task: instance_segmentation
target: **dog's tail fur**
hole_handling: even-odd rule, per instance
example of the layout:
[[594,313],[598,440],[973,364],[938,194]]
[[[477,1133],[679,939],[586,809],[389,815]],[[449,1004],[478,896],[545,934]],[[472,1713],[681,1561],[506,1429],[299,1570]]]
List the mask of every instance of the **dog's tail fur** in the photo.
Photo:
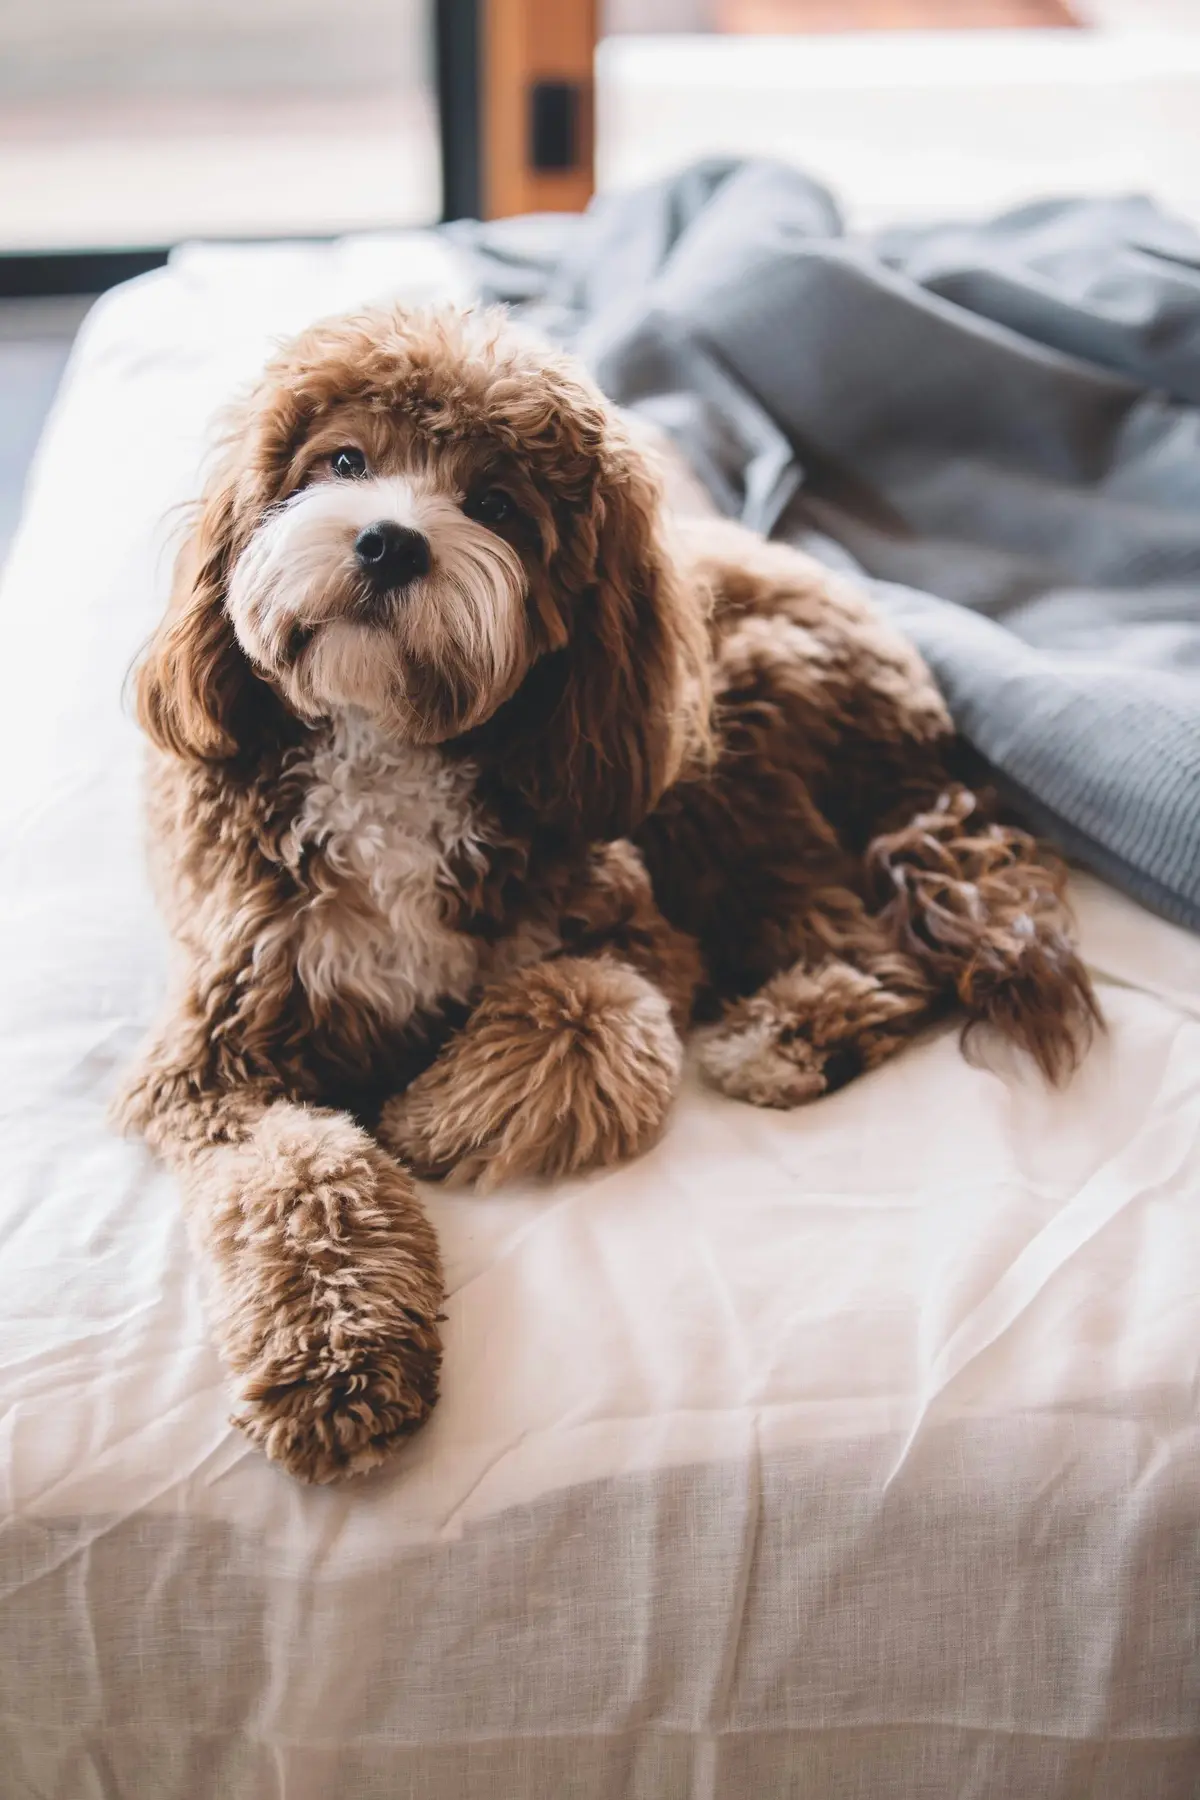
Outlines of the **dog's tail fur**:
[[876,905],[881,905],[900,947],[914,958],[946,992],[952,991],[968,1015],[964,1039],[979,1025],[989,1024],[1030,1053],[1051,1083],[1062,1081],[1074,1070],[1102,1018],[1089,977],[1072,944],[1070,914],[1065,898],[1065,869],[1026,832],[991,822],[977,795],[957,784],[903,827],[874,839],[866,857]]

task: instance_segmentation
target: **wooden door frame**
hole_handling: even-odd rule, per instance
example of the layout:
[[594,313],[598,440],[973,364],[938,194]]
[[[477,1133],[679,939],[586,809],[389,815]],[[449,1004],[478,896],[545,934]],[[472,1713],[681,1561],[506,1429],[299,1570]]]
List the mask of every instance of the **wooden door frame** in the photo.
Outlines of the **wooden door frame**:
[[594,54],[599,31],[599,0],[435,0],[435,37],[442,160],[444,218],[498,217],[520,212],[581,209],[592,195],[594,175]]

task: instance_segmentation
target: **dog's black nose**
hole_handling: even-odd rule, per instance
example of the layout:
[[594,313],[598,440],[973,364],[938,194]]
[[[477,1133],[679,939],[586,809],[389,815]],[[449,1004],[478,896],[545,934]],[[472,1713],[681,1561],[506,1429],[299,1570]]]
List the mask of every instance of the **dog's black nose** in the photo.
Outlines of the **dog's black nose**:
[[357,564],[376,590],[382,591],[401,587],[430,572],[431,563],[429,543],[422,533],[392,521],[380,520],[364,528],[355,539],[354,548]]

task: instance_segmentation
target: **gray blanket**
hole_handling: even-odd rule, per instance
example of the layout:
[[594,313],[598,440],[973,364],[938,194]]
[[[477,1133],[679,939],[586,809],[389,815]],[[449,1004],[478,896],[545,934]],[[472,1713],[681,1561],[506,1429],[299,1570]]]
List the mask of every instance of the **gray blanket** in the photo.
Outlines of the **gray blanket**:
[[1200,236],[1141,199],[1039,203],[988,223],[847,235],[830,195],[795,170],[769,163],[705,163],[661,184],[597,203],[587,215],[459,228],[477,255],[485,288],[582,353],[609,393],[670,431],[724,511],[862,571],[935,669],[959,726],[1034,823],[1069,852],[1168,917],[1200,929]]

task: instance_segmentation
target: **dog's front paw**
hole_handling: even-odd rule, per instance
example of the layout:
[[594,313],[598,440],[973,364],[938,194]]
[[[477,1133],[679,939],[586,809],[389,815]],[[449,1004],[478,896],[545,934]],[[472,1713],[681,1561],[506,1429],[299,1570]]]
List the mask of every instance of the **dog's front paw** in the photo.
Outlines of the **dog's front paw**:
[[273,1460],[303,1482],[322,1484],[370,1471],[423,1423],[436,1401],[440,1355],[436,1334],[425,1326],[405,1342],[394,1341],[390,1347],[312,1356],[302,1348],[291,1360],[262,1362],[240,1383],[240,1407],[232,1421]]
[[420,1175],[476,1181],[486,1188],[516,1177],[563,1175],[622,1161],[644,1150],[660,1133],[681,1075],[682,1049],[663,993],[628,966],[612,960],[566,958],[532,967],[489,990],[467,1024],[428,1071],[384,1108],[378,1132],[381,1141]]
[[436,1400],[440,1358],[439,1319],[443,1289],[436,1239],[421,1207],[411,1176],[346,1117],[281,1103],[269,1109],[246,1142],[215,1152],[198,1166],[192,1213],[219,1277],[213,1298],[217,1330],[237,1388],[236,1424],[272,1458],[301,1480],[322,1483],[370,1470],[426,1419]]

